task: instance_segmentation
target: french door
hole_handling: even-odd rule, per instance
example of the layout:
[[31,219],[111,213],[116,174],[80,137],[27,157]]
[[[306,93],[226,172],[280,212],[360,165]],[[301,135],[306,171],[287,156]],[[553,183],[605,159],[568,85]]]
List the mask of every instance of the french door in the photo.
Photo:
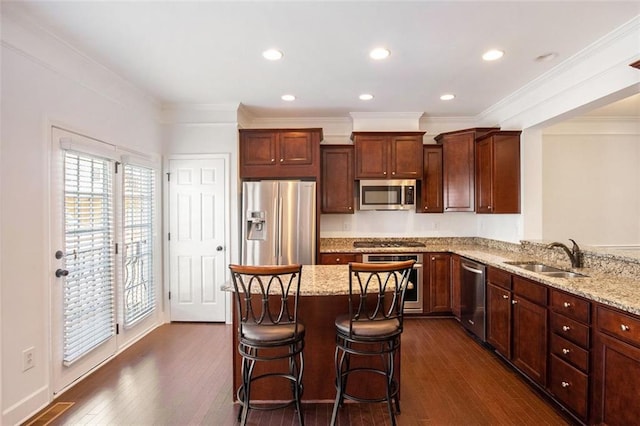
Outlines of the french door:
[[52,128],[52,263],[52,330],[53,390],[56,394],[115,354],[118,349],[118,333],[125,327],[133,327],[156,308],[154,280],[154,216],[155,170],[124,162],[114,146],[57,128]]

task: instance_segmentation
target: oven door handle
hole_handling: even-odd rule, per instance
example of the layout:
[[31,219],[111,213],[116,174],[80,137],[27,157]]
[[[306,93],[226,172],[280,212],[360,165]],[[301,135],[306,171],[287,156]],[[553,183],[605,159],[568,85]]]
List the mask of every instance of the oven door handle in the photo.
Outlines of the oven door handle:
[[475,268],[470,267],[463,263],[462,266],[464,269],[470,272],[481,275],[481,274],[485,273],[483,271]]

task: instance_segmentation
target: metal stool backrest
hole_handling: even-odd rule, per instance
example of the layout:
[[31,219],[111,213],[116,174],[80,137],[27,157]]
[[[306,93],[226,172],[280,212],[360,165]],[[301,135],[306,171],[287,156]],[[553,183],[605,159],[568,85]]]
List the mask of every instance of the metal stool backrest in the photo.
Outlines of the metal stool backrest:
[[397,320],[399,324],[399,331],[402,332],[403,313],[405,294],[409,279],[415,260],[380,264],[376,263],[349,263],[349,309],[350,323],[349,334],[352,335],[354,321],[365,320],[374,321]]
[[301,271],[302,266],[298,264],[281,266],[245,266],[233,264],[229,266],[231,272],[234,289],[239,330],[238,331],[241,339],[244,335],[242,329],[245,324],[258,325],[274,325],[286,323],[295,325],[294,334],[298,334],[298,305]]

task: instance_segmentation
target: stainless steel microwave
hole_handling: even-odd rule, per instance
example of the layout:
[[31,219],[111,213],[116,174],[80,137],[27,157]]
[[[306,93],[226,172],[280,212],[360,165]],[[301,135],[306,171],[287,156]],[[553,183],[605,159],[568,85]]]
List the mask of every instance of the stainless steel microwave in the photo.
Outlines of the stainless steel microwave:
[[410,210],[415,208],[415,200],[416,180],[390,180],[360,180],[359,189],[359,210]]

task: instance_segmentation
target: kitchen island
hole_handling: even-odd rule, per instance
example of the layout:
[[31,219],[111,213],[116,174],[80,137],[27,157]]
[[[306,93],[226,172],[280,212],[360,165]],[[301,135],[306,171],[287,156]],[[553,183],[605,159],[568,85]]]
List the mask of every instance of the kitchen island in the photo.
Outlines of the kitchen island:
[[[304,355],[303,394],[302,399],[306,402],[333,402],[336,394],[334,357],[335,349],[335,318],[339,315],[348,312],[349,270],[347,265],[304,265],[302,269],[300,289],[299,310],[299,317],[306,329]],[[251,400],[256,401],[282,401],[292,399],[289,385],[282,380],[272,379],[254,382],[251,389]],[[358,395],[370,397],[384,391],[382,386],[371,386],[371,381],[379,379],[353,376],[349,381],[349,388],[358,390]],[[235,391],[241,382],[241,359],[237,350],[237,334],[234,332],[233,356],[234,364],[233,387],[235,400]],[[256,364],[254,375],[262,374],[265,362]],[[400,356],[396,356],[396,376],[400,378]],[[287,365],[283,362],[279,367],[286,371]],[[237,320],[235,314],[233,320],[235,329]],[[378,392],[371,391],[375,387]]]

